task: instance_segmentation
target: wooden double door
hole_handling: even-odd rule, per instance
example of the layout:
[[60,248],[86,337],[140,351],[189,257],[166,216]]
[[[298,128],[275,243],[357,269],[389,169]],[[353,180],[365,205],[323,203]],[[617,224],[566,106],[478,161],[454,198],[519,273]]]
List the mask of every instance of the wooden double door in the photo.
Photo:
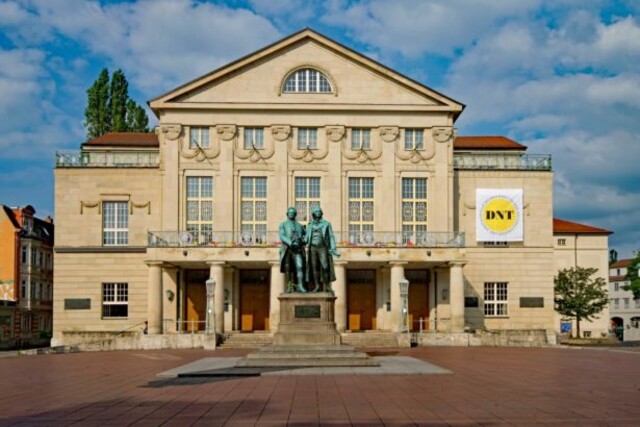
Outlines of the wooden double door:
[[411,331],[419,331],[420,327],[420,319],[423,319],[422,328],[424,330],[429,329],[429,293],[430,271],[424,270],[405,270],[405,277],[410,281],[408,300],[408,320]]
[[240,296],[239,307],[240,331],[247,332],[265,330],[269,330],[270,296],[270,281],[269,270],[265,269],[257,270],[240,270]]
[[347,300],[348,330],[355,331],[372,330],[377,328],[376,321],[376,270],[347,270]]

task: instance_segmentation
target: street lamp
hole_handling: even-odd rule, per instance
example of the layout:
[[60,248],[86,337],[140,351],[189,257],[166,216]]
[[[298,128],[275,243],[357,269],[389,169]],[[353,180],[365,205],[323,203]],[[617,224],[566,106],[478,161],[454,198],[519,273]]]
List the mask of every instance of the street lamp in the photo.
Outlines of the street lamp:
[[408,332],[410,328],[408,326],[408,300],[409,282],[405,277],[399,281],[400,294],[401,300],[401,325],[400,332]]
[[213,300],[214,298],[216,281],[212,277],[205,281],[206,288],[207,300],[206,323],[206,333],[209,334],[216,331],[214,329],[215,325],[211,326],[214,321],[214,312],[213,314],[214,307]]

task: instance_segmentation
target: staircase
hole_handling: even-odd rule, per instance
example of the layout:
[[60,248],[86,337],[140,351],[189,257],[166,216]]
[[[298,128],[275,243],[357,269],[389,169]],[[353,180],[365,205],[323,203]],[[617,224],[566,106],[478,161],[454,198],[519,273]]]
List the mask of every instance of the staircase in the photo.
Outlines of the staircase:
[[255,332],[251,333],[231,332],[224,340],[224,342],[218,347],[224,349],[253,348],[253,349],[262,347],[273,344],[273,336],[268,332]]
[[354,347],[400,347],[397,338],[396,333],[390,332],[368,331],[366,332],[346,332],[341,334],[342,344]]

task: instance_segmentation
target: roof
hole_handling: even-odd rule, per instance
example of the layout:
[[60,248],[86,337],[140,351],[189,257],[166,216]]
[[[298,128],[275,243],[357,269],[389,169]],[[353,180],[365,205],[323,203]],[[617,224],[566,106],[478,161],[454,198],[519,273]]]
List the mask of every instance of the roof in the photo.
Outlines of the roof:
[[528,147],[503,136],[458,136],[454,142],[454,149],[486,150],[526,150]]
[[619,260],[609,265],[609,268],[624,268],[628,267],[633,260],[634,259],[621,259],[623,260]]
[[13,210],[13,209],[5,205],[0,205],[4,211],[6,215],[11,222],[15,229],[21,229],[21,227],[17,220],[17,219]]
[[159,147],[158,137],[153,133],[135,132],[110,132],[95,138],[91,139],[83,143],[82,146],[106,146],[129,147]]
[[240,69],[249,66],[259,60],[263,59],[292,46],[304,40],[312,40],[340,53],[350,55],[353,61],[393,80],[397,83],[428,96],[448,107],[454,114],[456,119],[464,109],[465,105],[394,70],[312,29],[307,27],[282,39],[238,59],[208,73],[194,79],[152,99],[146,102],[157,116],[159,110],[167,108],[166,104],[171,102],[201,87],[219,79],[223,78]]
[[571,234],[605,234],[609,235],[614,233],[613,232],[602,228],[593,227],[588,225],[578,223],[560,219],[554,217],[553,222],[553,230],[554,234],[570,233]]

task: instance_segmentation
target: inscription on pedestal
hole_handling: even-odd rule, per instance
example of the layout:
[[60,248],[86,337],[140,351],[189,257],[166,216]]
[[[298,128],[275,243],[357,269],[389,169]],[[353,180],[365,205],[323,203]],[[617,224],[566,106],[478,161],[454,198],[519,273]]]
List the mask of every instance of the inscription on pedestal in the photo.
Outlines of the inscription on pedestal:
[[295,305],[295,318],[321,318],[320,305]]

